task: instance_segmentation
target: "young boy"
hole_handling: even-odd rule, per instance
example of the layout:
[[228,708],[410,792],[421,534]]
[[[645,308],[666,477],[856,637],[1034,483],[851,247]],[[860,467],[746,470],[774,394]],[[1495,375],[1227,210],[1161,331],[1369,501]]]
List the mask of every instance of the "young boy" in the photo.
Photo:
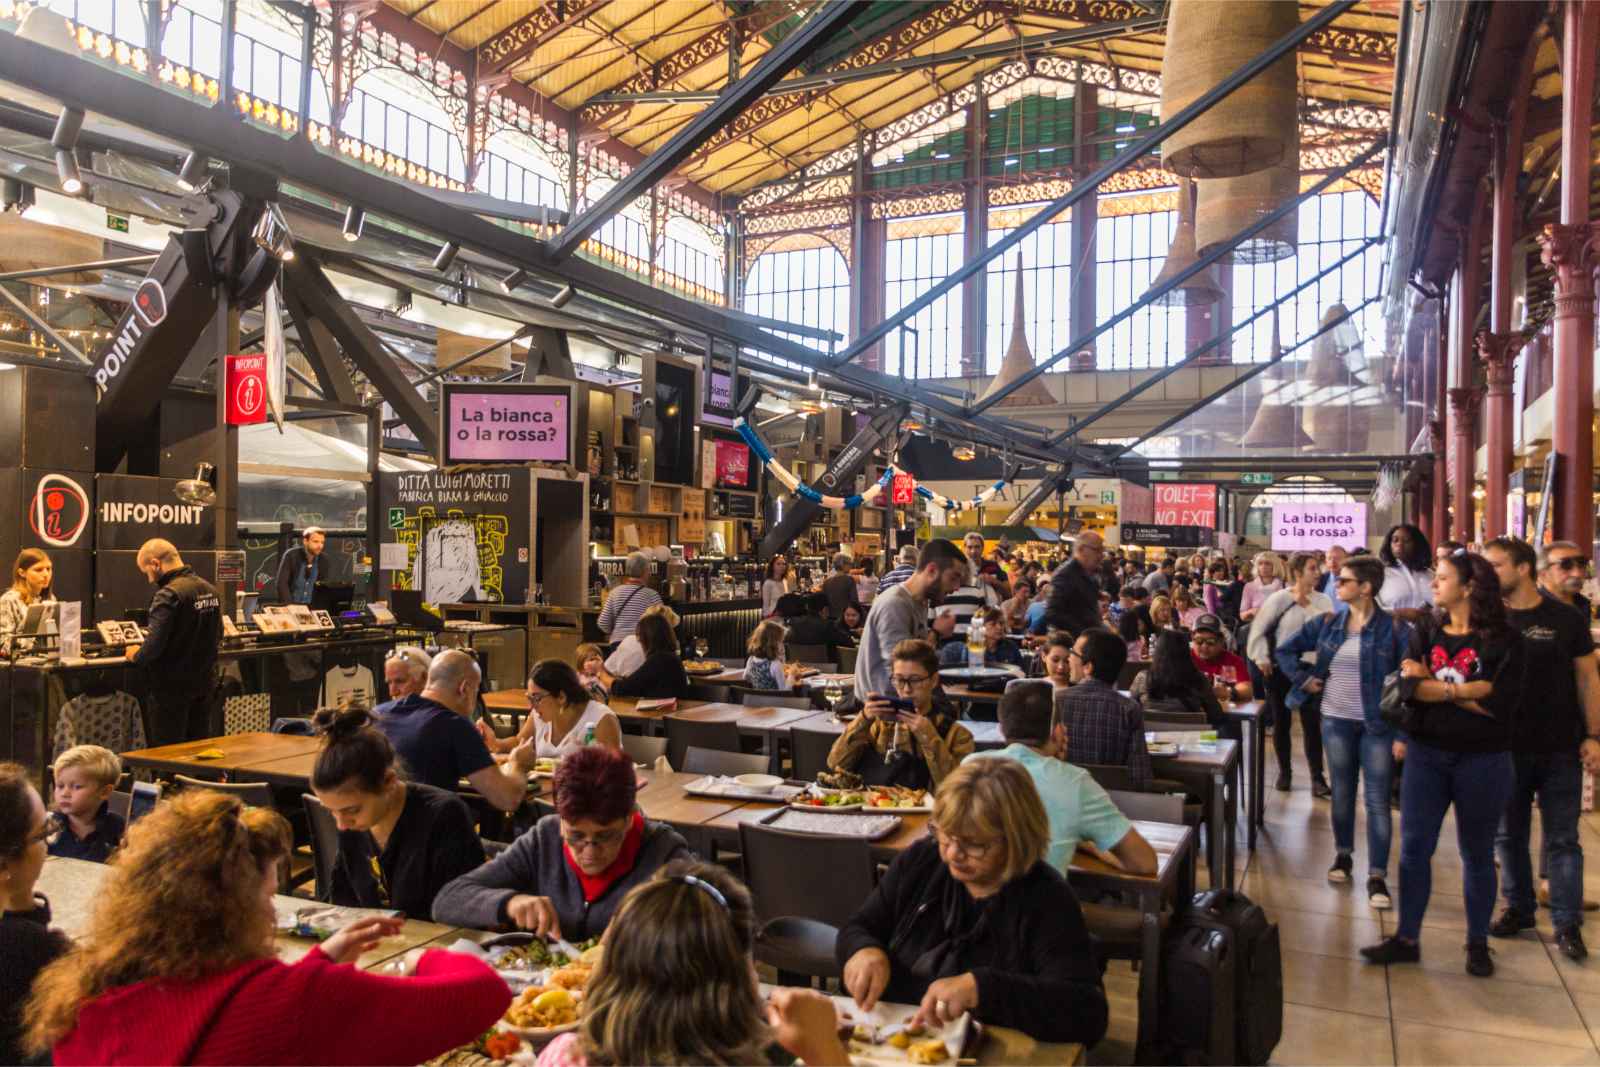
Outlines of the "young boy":
[[49,855],[104,863],[121,843],[125,829],[124,818],[108,811],[107,803],[121,775],[120,759],[108,749],[94,745],[80,745],[63,752],[53,764],[55,812],[62,829],[48,842]]
[[574,661],[580,681],[589,692],[592,698],[602,703],[609,702],[609,693],[600,676],[604,663],[604,655],[599,645],[591,643],[579,644],[575,651]]

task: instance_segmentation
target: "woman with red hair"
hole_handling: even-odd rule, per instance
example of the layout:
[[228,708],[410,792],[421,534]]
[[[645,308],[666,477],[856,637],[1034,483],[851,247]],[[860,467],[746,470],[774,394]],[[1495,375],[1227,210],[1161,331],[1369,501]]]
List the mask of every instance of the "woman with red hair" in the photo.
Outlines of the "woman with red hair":
[[576,941],[601,934],[630,889],[649,880],[657,870],[674,860],[694,858],[682,837],[668,825],[645,820],[636,807],[637,780],[631,759],[621,752],[601,746],[586,746],[564,757],[553,778],[556,813],[543,818],[495,860],[448,883],[434,900],[433,917],[436,922],[482,929],[506,925]]

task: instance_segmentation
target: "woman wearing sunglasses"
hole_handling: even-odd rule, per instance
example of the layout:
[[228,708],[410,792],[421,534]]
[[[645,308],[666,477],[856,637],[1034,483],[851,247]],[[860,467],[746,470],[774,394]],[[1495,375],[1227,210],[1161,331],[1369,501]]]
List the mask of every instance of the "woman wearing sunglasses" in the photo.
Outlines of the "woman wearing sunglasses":
[[[1398,670],[1405,653],[1409,628],[1379,606],[1376,597],[1385,580],[1384,566],[1369,555],[1347,559],[1335,581],[1336,610],[1308,621],[1297,633],[1279,642],[1274,653],[1275,667],[1290,684],[1283,705],[1294,713],[1320,693],[1323,747],[1332,788],[1331,815],[1336,855],[1326,877],[1334,884],[1349,884],[1352,878],[1355,825],[1355,792],[1359,776],[1364,781],[1368,852],[1367,893],[1371,907],[1387,910],[1392,902],[1385,879],[1393,835],[1389,799],[1395,761],[1391,746],[1395,733],[1379,711],[1385,677]],[[1311,663],[1301,661],[1306,653],[1315,654]]]
[[1109,1010],[1080,906],[1062,874],[1046,862],[1049,834],[1048,817],[1027,769],[1010,759],[968,761],[948,776],[938,790],[930,820],[933,833],[901,854],[836,940],[844,987],[864,1012],[881,1001],[919,1005],[915,1023],[940,1025],[969,1011],[981,1022],[1018,1029],[1039,1041],[1096,1044],[1106,1031]]
[[574,942],[602,933],[630,889],[646,881],[670,861],[693,858],[683,838],[667,824],[645,820],[636,808],[637,781],[632,761],[620,751],[592,744],[567,755],[557,767],[553,781],[556,813],[543,818],[491,862],[447,884],[434,901],[433,917],[436,922],[482,929],[510,926]]

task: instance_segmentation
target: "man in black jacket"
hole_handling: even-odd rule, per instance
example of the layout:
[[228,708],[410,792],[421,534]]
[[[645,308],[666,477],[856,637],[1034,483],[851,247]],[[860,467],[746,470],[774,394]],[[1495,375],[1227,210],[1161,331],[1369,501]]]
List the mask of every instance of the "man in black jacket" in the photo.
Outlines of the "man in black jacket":
[[323,575],[321,556],[325,543],[325,532],[320,527],[312,526],[303,531],[301,544],[285,550],[277,572],[276,589],[278,600],[285,604],[310,604],[316,583]]
[[1096,579],[1105,550],[1102,536],[1092,530],[1079,535],[1073,548],[1072,558],[1051,577],[1051,596],[1045,610],[1045,623],[1051,629],[1063,629],[1075,635],[1100,625],[1099,598],[1100,587]]
[[841,625],[829,617],[830,605],[827,597],[823,594],[787,594],[780,599],[775,610],[787,627],[787,643],[793,645],[826,645],[830,659],[836,657],[838,647],[851,648],[856,644],[853,635]]
[[139,568],[157,589],[150,606],[146,642],[127,649],[127,658],[145,671],[149,692],[148,734],[155,746],[212,736],[219,732],[213,720],[216,686],[216,666],[222,630],[220,593],[186,565],[172,543],[162,539],[150,539],[140,548],[135,559]]

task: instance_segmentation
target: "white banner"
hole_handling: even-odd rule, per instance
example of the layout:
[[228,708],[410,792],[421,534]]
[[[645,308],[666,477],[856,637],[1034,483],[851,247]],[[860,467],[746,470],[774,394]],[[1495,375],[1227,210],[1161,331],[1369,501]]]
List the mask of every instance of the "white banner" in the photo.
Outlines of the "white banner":
[[287,383],[287,365],[285,341],[282,328],[280,300],[277,281],[267,288],[263,300],[264,329],[263,350],[267,357],[267,398],[270,416],[282,435],[284,431],[284,401]]

